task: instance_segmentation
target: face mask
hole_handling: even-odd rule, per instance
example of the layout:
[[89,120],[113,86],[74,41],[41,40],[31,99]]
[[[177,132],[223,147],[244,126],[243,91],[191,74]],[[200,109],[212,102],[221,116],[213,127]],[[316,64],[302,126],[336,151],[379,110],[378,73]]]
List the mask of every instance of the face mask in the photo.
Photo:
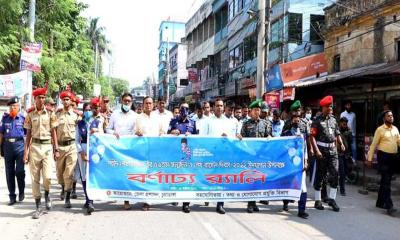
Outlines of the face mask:
[[10,111],[10,115],[13,119],[14,118],[17,116],[18,112],[18,111],[14,109]]
[[305,116],[309,121],[311,119],[312,115],[313,114],[306,114]]
[[124,105],[124,103],[121,107],[121,110],[125,113],[129,112],[130,108],[130,106],[128,105]]
[[84,114],[85,119],[90,119],[91,118],[93,114],[92,111],[85,111]]

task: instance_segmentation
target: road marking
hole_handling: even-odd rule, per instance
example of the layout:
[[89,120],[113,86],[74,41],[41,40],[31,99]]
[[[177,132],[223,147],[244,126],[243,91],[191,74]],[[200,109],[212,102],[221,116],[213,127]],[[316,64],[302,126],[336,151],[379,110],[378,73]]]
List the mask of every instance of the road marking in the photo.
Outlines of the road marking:
[[217,231],[210,223],[201,221],[202,224],[206,229],[212,237],[215,240],[223,240],[223,239],[219,233]]

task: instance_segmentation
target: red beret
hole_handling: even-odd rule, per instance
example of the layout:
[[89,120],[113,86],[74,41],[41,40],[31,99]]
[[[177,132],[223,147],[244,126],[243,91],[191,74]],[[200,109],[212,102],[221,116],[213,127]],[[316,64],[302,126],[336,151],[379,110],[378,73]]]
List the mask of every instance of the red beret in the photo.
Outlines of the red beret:
[[63,91],[62,93],[61,91],[60,98],[63,99],[66,97],[70,98],[72,101],[73,97],[73,94],[69,91]]
[[35,89],[32,93],[33,97],[36,97],[42,95],[46,96],[47,94],[47,88],[39,88]]
[[98,97],[91,99],[91,102],[90,102],[92,106],[100,106],[100,99]]
[[75,96],[74,98],[74,102],[78,105],[81,101],[80,98],[79,98]]
[[322,107],[331,106],[333,102],[333,97],[329,95],[329,96],[324,97],[320,102],[320,106]]

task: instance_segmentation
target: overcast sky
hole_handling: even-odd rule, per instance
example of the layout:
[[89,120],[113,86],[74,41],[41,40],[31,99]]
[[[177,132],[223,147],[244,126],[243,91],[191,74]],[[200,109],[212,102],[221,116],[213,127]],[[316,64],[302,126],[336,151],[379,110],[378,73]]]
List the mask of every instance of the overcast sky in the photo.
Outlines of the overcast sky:
[[[157,79],[158,52],[157,50],[159,42],[159,25],[162,20],[167,20],[169,16],[171,20],[187,22],[186,21],[200,6],[205,0],[147,0],[143,1],[129,0],[80,0],[90,5],[84,14],[87,17],[100,17],[100,25],[106,27],[106,34],[111,43],[113,68],[112,69],[112,76],[122,78],[127,80],[131,83],[131,87],[140,86],[143,80],[148,76],[154,75]],[[108,76],[108,63],[104,63],[104,73]]]

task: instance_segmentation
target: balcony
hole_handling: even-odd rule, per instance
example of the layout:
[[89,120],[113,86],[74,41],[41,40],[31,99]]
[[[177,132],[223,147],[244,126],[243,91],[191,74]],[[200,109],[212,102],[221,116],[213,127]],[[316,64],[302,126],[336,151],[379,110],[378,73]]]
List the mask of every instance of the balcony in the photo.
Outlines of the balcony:
[[197,62],[207,58],[209,56],[214,55],[214,48],[215,44],[214,43],[215,35],[214,35],[202,43],[194,49],[191,50],[188,55],[187,64],[186,62],[187,67],[189,67],[193,65]]

